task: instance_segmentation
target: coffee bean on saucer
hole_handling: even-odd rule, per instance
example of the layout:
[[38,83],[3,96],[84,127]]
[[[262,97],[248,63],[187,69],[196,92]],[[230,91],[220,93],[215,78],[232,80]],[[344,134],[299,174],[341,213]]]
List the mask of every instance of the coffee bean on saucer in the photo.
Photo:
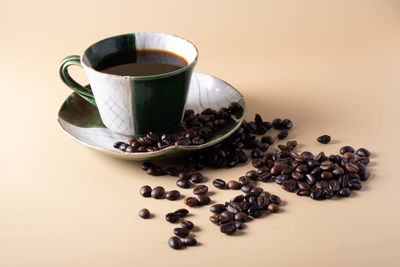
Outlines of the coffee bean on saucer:
[[289,131],[285,129],[286,130],[283,130],[277,135],[278,139],[283,140],[281,139],[285,139],[288,135],[289,133]]
[[166,192],[166,199],[174,201],[172,200],[178,200],[180,197],[180,192],[177,190],[173,190]]
[[177,210],[173,213],[177,214],[180,218],[182,218],[186,217],[189,212],[187,209],[183,208]]
[[356,153],[358,156],[363,157],[368,157],[366,158],[370,157],[370,153],[371,154],[367,149],[363,148],[359,148]]
[[166,221],[171,222],[169,223],[174,223],[178,221],[180,218],[180,216],[178,214],[174,213],[167,213],[165,216]]
[[195,246],[197,244],[197,240],[195,238],[191,237],[185,237],[183,241],[184,245],[189,246]]
[[163,198],[165,190],[164,188],[160,186],[156,186],[156,187],[152,189],[151,193],[151,197],[156,198],[154,199],[159,199]]
[[213,182],[213,184],[216,188],[221,189],[225,189],[226,187],[226,182],[220,179],[215,179]]
[[147,209],[141,209],[139,212],[139,216],[144,219],[146,219],[150,218],[150,211]]
[[194,197],[188,197],[184,200],[184,204],[190,207],[193,207],[197,205],[197,199]]
[[188,229],[182,228],[174,228],[173,231],[174,234],[179,237],[183,238],[189,235],[189,233],[190,233]]
[[140,193],[143,197],[151,197],[151,194],[152,190],[150,186],[146,185],[142,187],[141,186]]
[[208,190],[208,187],[205,185],[200,185],[196,186],[193,190],[193,193],[196,195],[203,195],[207,194]]
[[175,237],[171,237],[168,242],[169,246],[174,249],[181,249],[183,244],[182,243],[181,239],[177,237],[173,236]]
[[331,141],[331,137],[328,135],[321,135],[323,136],[319,136],[317,139],[317,141],[323,144],[327,144]]
[[194,228],[194,224],[190,221],[183,221],[181,224],[182,227],[186,229],[190,230]]

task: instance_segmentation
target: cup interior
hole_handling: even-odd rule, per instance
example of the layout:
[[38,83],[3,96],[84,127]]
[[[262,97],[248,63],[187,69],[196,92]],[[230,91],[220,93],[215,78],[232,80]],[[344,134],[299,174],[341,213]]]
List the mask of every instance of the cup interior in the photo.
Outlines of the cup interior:
[[[197,61],[198,53],[197,48],[190,42],[182,38],[172,35],[163,33],[151,32],[138,32],[136,33],[132,33],[111,37],[97,42],[87,49],[82,56],[82,63],[96,71],[96,67],[103,58],[109,57],[122,52],[126,52],[142,50],[159,50],[169,52],[174,54],[185,60],[187,62],[187,66],[193,65]],[[174,62],[168,62],[169,57],[151,58],[153,63],[160,63],[171,64]],[[149,59],[138,56],[137,58],[137,62],[145,62]]]

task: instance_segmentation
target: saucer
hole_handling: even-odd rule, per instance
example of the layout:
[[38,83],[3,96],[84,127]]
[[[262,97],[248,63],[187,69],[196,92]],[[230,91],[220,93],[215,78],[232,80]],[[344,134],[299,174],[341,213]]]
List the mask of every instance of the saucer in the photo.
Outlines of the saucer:
[[207,108],[211,108],[217,110],[221,108],[226,107],[232,102],[238,102],[242,107],[242,112],[233,115],[231,120],[226,123],[222,128],[218,129],[208,141],[201,145],[183,146],[179,145],[152,152],[132,153],[123,152],[113,147],[114,143],[120,141],[127,142],[130,138],[111,131],[104,126],[101,120],[98,110],[92,105],[74,92],[63,103],[59,111],[57,120],[62,130],[70,137],[79,143],[100,152],[119,158],[130,160],[145,160],[167,158],[182,156],[196,150],[199,150],[216,144],[228,137],[239,128],[245,116],[245,105],[243,97],[240,92],[224,81],[206,74],[197,73],[193,73],[187,98],[185,109],[193,109],[196,114]]

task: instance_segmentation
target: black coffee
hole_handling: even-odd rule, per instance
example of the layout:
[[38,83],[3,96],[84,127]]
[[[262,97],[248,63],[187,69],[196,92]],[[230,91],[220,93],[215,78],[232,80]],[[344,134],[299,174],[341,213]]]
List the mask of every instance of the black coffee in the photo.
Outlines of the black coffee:
[[107,73],[112,74],[126,76],[141,76],[156,75],[175,71],[187,65],[187,61],[183,58],[173,53],[159,50],[134,50],[132,51],[126,51],[114,54],[103,58],[95,67],[96,70]]

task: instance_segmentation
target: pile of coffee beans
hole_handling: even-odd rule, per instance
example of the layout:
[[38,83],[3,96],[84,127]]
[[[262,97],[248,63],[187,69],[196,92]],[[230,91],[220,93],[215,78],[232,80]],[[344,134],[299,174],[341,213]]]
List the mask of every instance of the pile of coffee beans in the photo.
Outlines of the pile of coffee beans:
[[242,108],[240,104],[236,102],[232,102],[227,108],[222,108],[218,111],[208,108],[199,113],[195,114],[193,110],[186,110],[184,113],[182,129],[174,130],[159,135],[151,132],[149,132],[143,137],[133,138],[127,141],[126,143],[121,141],[115,143],[113,146],[122,151],[130,153],[158,151],[167,147],[179,145],[185,146],[200,145],[204,143],[213,136],[213,133],[225,125],[230,120],[232,120],[231,116],[242,111]]
[[230,235],[239,230],[243,229],[245,227],[244,223],[250,218],[257,218],[263,215],[267,211],[274,213],[278,212],[281,201],[279,197],[275,195],[273,195],[259,187],[254,187],[245,194],[238,195],[224,204],[215,204],[210,207],[210,211],[215,214],[210,217],[210,221],[220,227],[220,232]]
[[[189,237],[190,231],[194,228],[194,224],[190,221],[182,221],[181,223],[181,227],[173,228],[173,232],[175,236],[171,237],[168,241],[169,246],[174,249],[180,249],[185,246],[194,246],[197,244],[197,240],[194,237],[190,236]],[[176,223],[177,222],[182,218],[186,217],[188,215],[189,211],[186,209],[179,209],[174,212],[166,214],[165,218],[168,222],[172,223]],[[184,238],[183,241],[179,238]]]

